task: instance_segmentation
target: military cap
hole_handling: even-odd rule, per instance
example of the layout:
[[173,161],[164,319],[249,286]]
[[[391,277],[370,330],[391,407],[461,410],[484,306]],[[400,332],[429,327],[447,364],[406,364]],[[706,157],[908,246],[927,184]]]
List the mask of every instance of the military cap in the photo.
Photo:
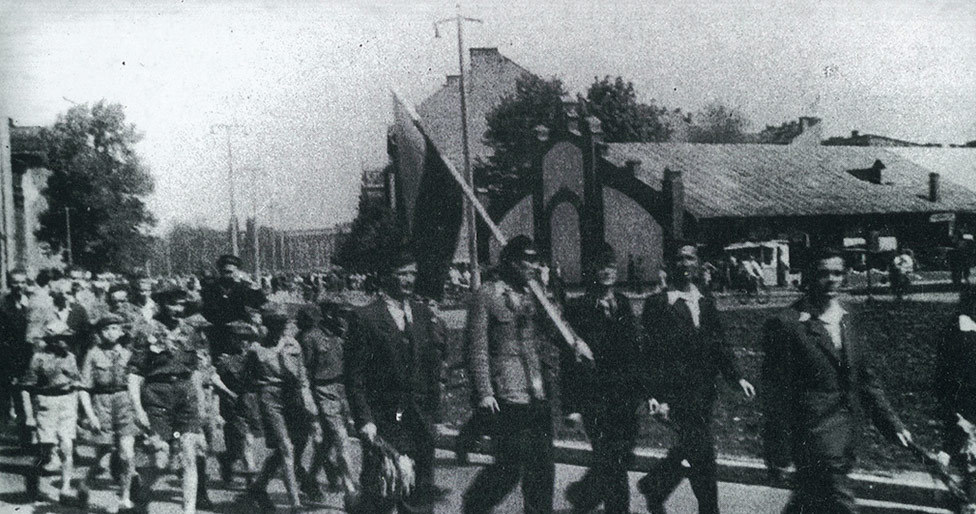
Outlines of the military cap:
[[287,321],[290,317],[286,308],[283,304],[273,303],[267,303],[262,309],[262,317],[265,323],[282,323]]
[[237,320],[239,321],[234,321],[226,325],[231,335],[246,340],[257,340],[260,336],[258,330],[252,324]]
[[109,313],[100,317],[95,324],[95,328],[99,331],[109,326],[114,325],[123,325],[126,321],[121,317],[113,313]]
[[232,265],[239,268],[242,266],[242,261],[238,256],[226,254],[221,256],[217,259],[216,264],[217,268],[222,268],[228,265]]
[[187,291],[181,288],[169,288],[153,294],[151,299],[162,305],[169,305],[187,301],[189,298]]
[[201,314],[197,313],[192,315],[185,318],[184,321],[192,327],[196,329],[204,329],[213,325]]

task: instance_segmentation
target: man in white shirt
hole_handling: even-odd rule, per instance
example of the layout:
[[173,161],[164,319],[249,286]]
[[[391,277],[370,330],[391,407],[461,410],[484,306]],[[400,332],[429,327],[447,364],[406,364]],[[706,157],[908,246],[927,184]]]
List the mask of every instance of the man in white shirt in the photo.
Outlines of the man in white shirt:
[[[651,398],[649,407],[651,412],[670,417],[678,440],[658,467],[639,481],[639,490],[646,496],[649,512],[659,514],[664,512],[663,504],[686,475],[698,500],[699,513],[718,514],[718,502],[716,456],[710,425],[717,393],[716,380],[719,375],[739,388],[747,399],[756,395],[753,386],[741,374],[734,354],[726,339],[714,300],[699,290],[700,266],[696,247],[692,243],[674,242],[670,253],[667,289],[647,298],[642,316],[647,344],[643,361],[647,375],[646,395]],[[691,465],[687,468],[682,465],[683,460]]]
[[883,436],[906,447],[912,438],[887,401],[870,363],[871,357],[867,347],[857,336],[845,311],[838,300],[839,288],[846,274],[845,261],[839,252],[826,250],[812,260],[811,279],[805,297],[779,315],[769,320],[764,328],[764,359],[762,369],[764,389],[764,418],[763,437],[766,462],[771,474],[778,478],[791,462],[796,465],[794,494],[785,511],[790,513],[809,512],[856,513],[855,501],[846,476],[853,469],[861,418],[867,412]]

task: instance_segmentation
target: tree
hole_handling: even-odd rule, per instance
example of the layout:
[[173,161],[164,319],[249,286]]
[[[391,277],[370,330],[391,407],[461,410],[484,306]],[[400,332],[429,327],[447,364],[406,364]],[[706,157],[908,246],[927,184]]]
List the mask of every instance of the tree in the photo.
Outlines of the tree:
[[525,172],[528,164],[527,160],[537,140],[536,126],[542,125],[552,131],[567,119],[562,100],[566,93],[562,81],[554,77],[547,80],[531,74],[525,74],[517,80],[515,92],[504,97],[497,106],[486,115],[487,127],[483,142],[494,151],[487,161],[475,162],[474,170],[475,182],[480,187],[486,187],[493,202],[518,196],[524,188],[524,181],[530,178]]
[[67,244],[66,211],[70,220],[71,255],[75,264],[95,271],[106,269],[128,271],[144,264],[151,254],[152,237],[148,231],[157,222],[145,206],[144,198],[154,190],[153,178],[135,152],[134,146],[142,137],[133,124],[126,123],[123,106],[102,101],[93,104],[76,105],[60,116],[53,126],[41,131],[51,175],[43,192],[49,209],[41,215],[37,238],[50,244],[55,251],[65,250]]
[[744,130],[750,125],[750,121],[737,109],[727,106],[719,101],[713,101],[701,111],[695,114],[692,125],[689,131],[689,141],[697,143],[740,143],[745,142]]
[[352,223],[350,232],[341,244],[333,261],[344,268],[357,273],[373,273],[382,271],[392,253],[403,245],[403,232],[397,224],[394,213],[383,201],[369,194],[369,172],[363,172],[363,186],[360,193],[357,216]]
[[648,142],[667,141],[671,131],[664,117],[667,113],[667,109],[651,104],[645,104],[637,101],[636,93],[632,82],[625,81],[619,76],[612,80],[607,76],[602,79],[595,79],[587,92],[586,105],[588,113],[597,117],[601,122],[606,142]]

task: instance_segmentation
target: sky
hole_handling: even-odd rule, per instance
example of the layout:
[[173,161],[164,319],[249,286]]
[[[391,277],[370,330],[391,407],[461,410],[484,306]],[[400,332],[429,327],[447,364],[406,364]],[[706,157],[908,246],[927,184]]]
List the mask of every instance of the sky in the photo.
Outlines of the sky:
[[[105,100],[125,105],[127,118],[145,135],[137,150],[155,178],[156,188],[148,202],[164,230],[179,221],[225,228],[230,214],[227,135],[229,125],[238,217],[257,213],[262,221],[280,228],[322,228],[354,218],[362,168],[386,164],[386,130],[392,119],[391,87],[415,105],[444,84],[445,75],[457,73],[457,41],[453,26],[441,27],[442,38],[434,38],[433,22],[456,14],[456,1],[281,1],[267,2],[83,1],[9,0],[0,4],[0,114],[20,125],[49,125],[73,104]],[[466,47],[494,47],[535,74],[560,77],[571,92],[583,92],[596,77],[619,75],[634,83],[640,100],[692,112],[717,99],[746,113],[755,131],[803,116],[821,116],[824,136],[847,135],[853,130],[921,142],[963,143],[976,137],[976,1],[836,1],[731,0],[645,1],[497,1],[463,2],[463,14],[484,20],[465,27]]]

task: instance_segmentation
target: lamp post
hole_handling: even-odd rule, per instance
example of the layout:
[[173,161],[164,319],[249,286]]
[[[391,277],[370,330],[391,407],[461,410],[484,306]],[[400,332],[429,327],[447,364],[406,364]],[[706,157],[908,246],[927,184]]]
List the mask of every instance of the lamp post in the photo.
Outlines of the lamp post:
[[[463,22],[484,23],[479,19],[463,17],[460,10],[460,4],[458,4],[458,13],[453,17],[440,20],[434,23],[435,37],[440,38],[438,26],[451,21],[456,23],[458,47],[459,77],[460,108],[463,149],[464,176],[469,186],[474,187],[473,178],[470,162],[470,155],[467,116],[465,83],[464,64]],[[466,198],[465,220],[468,233],[468,250],[471,275],[470,288],[474,290],[480,287],[481,280],[478,259],[476,214],[474,204]]]
[[216,124],[211,127],[211,133],[214,134],[219,129],[224,130],[226,137],[228,172],[229,193],[231,217],[230,222],[232,253],[235,257],[239,255],[238,238],[238,223],[236,211],[235,188],[234,179],[233,158],[230,134],[236,127],[236,125],[220,123],[222,124]]

